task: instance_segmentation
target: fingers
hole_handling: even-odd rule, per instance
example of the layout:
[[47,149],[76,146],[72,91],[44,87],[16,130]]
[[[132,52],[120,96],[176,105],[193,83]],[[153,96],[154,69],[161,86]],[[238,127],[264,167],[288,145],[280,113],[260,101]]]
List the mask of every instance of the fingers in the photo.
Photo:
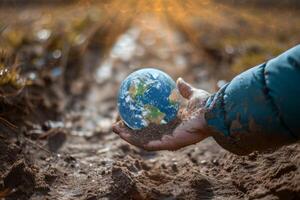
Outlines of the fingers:
[[126,127],[125,127],[123,122],[121,121],[116,122],[114,125],[113,123],[112,130],[113,132],[119,135],[121,132],[126,131]]
[[179,92],[184,98],[189,99],[192,97],[194,90],[194,89],[191,85],[187,83],[181,78],[181,77],[177,79],[177,87],[179,91]]
[[160,140],[151,141],[145,144],[140,142],[133,137],[130,129],[121,121],[120,121],[113,125],[113,131],[118,134],[121,138],[131,144],[139,147],[149,151],[168,150],[174,151],[186,146],[197,143],[210,135],[200,133],[199,126],[202,128],[203,122],[195,117],[191,117],[188,121],[184,122],[177,127],[174,131],[172,135],[167,135],[163,136]]
[[132,133],[130,129],[121,121],[115,123],[112,128],[113,132],[114,132],[119,135],[122,139],[129,143],[133,145],[147,150],[151,150],[152,149],[148,149],[145,144],[143,144],[136,140],[132,137]]
[[169,135],[164,136],[161,140],[150,141],[149,143],[145,144],[143,144],[139,143],[135,140],[133,138],[130,131],[122,121],[118,121],[120,122],[115,123],[112,128],[115,133],[119,135],[122,139],[131,144],[139,147],[149,151],[168,150],[175,150],[179,148],[178,146],[177,148],[177,143],[172,142],[173,138],[173,136]]
[[201,89],[197,89],[192,86],[189,83],[185,82],[181,77],[177,79],[177,87],[180,93],[183,97],[187,99],[191,99],[192,96],[197,96],[200,100],[205,99],[210,96],[210,95],[211,94],[206,91]]
[[118,121],[120,122],[115,123],[112,128],[113,132],[115,132],[117,134],[123,139],[128,142],[132,144],[133,143],[131,139],[131,135],[129,130],[128,129],[124,124],[122,121]]

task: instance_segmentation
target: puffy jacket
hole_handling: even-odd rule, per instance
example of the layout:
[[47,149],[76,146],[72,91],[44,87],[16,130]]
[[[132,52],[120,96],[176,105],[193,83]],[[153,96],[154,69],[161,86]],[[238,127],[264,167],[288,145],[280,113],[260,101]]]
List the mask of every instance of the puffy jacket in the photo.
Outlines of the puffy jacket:
[[210,97],[206,103],[207,112],[205,117],[209,126],[213,130],[215,140],[226,149],[234,153],[241,155],[247,154],[255,150],[264,150],[277,148],[283,145],[292,143],[300,139],[300,44],[273,59],[250,69],[238,75],[229,83],[225,85],[216,93]]

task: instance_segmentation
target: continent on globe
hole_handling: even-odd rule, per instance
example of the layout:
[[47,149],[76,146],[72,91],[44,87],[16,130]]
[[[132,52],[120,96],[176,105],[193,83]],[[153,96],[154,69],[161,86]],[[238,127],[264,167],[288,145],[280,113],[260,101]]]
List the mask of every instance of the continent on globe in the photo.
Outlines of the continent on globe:
[[126,125],[130,128],[136,130],[144,128],[151,124],[166,124],[176,118],[180,103],[180,96],[175,83],[171,77],[165,73],[159,70],[151,68],[146,68],[144,69],[138,70],[129,75],[121,84],[118,96],[118,108],[120,116]]

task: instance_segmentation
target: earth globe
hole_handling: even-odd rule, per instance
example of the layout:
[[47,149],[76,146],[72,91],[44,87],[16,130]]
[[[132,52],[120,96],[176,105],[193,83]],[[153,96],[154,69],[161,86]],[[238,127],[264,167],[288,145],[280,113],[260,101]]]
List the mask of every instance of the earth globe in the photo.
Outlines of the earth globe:
[[180,104],[180,96],[173,79],[168,75],[162,71],[152,68],[144,68],[131,73],[121,84],[118,95],[118,109],[121,118],[128,127],[134,130],[139,130],[144,128],[151,124],[158,124],[156,125],[166,124],[176,118]]

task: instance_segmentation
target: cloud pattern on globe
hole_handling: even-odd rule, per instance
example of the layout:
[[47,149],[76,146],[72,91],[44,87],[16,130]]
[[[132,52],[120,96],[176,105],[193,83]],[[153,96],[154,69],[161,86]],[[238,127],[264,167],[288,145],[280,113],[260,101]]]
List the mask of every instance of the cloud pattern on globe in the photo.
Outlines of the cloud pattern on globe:
[[180,97],[175,83],[169,75],[159,70],[151,68],[146,68],[134,72],[127,77],[121,84],[118,96],[118,108],[120,116],[127,126],[133,129],[141,129],[147,127],[150,123],[159,124],[165,124],[176,118],[180,103]]

